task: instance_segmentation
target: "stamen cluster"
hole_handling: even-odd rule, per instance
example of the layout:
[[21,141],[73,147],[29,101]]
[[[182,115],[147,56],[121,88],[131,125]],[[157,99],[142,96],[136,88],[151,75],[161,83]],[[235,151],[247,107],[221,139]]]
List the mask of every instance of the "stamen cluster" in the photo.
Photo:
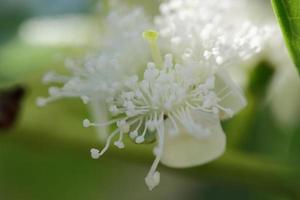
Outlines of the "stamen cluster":
[[[84,103],[89,103],[95,113],[94,123],[87,119],[83,120],[83,127],[97,126],[102,133],[107,126],[115,125],[115,130],[104,136],[106,143],[102,150],[95,148],[91,149],[92,158],[97,159],[105,153],[112,143],[119,148],[125,148],[124,137],[128,135],[136,144],[146,143],[156,141],[156,146],[153,151],[155,158],[145,180],[150,190],[160,183],[160,175],[156,168],[160,162],[172,167],[187,167],[202,164],[217,158],[224,152],[226,141],[225,135],[220,124],[221,119],[231,117],[246,105],[246,101],[241,91],[229,77],[223,67],[231,63],[236,63],[237,58],[245,59],[259,51],[265,32],[248,22],[236,25],[235,20],[231,21],[231,13],[237,2],[232,0],[217,1],[195,0],[171,0],[161,5],[161,14],[151,26],[141,9],[114,11],[108,15],[104,40],[101,53],[97,52],[79,62],[68,61],[67,65],[72,72],[71,76],[63,76],[51,72],[45,76],[44,81],[64,84],[61,88],[51,86],[49,90],[50,97],[37,99],[38,105],[43,106],[48,102],[64,97],[80,97]],[[150,30],[143,33],[144,41],[142,37],[142,31],[152,26],[156,27],[160,32]],[[144,48],[148,41],[149,48]],[[111,120],[107,120],[108,116],[112,116]],[[148,60],[151,54],[152,62]],[[224,17],[228,14],[229,18]]]

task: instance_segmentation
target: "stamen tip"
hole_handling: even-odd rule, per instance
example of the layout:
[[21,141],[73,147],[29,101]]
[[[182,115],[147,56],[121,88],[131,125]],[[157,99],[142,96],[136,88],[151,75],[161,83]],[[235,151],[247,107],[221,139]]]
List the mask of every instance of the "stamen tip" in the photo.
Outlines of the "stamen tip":
[[142,136],[138,136],[135,141],[135,142],[139,144],[143,142],[144,142],[144,137]]
[[132,133],[131,131],[129,135],[131,139],[133,139],[137,137],[138,136],[138,132],[136,131],[132,131]]
[[114,141],[114,145],[118,147],[119,149],[123,149],[125,147],[124,143],[120,141],[116,141],[115,143]]
[[100,153],[98,149],[93,148],[90,150],[91,156],[93,159],[98,159],[100,157]]
[[41,97],[39,97],[38,99],[37,97],[36,104],[40,107],[42,107],[46,105],[47,104],[47,100],[45,98]]
[[89,120],[88,119],[84,119],[83,122],[83,126],[86,128],[88,128],[91,124]]
[[160,173],[157,171],[152,174],[148,174],[146,178],[145,177],[145,182],[149,189],[150,190],[152,190],[159,184],[160,180]]

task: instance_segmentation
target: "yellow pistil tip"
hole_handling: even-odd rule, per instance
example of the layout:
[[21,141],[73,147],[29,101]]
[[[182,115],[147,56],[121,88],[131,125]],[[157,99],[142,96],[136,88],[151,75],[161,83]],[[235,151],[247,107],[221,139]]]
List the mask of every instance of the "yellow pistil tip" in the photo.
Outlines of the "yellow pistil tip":
[[158,39],[159,35],[160,34],[156,31],[152,30],[147,30],[143,32],[143,38],[150,42],[154,42]]

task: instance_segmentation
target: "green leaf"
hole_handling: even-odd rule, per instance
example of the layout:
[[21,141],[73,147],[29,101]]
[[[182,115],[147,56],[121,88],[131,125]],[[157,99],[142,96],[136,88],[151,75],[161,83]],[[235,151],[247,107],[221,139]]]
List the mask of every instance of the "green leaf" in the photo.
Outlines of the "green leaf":
[[297,68],[300,73],[300,0],[272,0],[273,9],[277,17],[283,33],[285,40],[291,56],[292,57]]

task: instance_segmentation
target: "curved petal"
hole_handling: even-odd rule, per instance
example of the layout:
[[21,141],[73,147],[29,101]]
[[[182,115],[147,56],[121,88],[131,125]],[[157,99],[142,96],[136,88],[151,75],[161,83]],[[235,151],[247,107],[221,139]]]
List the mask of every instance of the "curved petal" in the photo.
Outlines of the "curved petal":
[[167,166],[179,168],[190,167],[200,165],[208,162],[213,160],[222,155],[225,149],[226,143],[226,137],[224,133],[220,124],[219,118],[217,115],[206,113],[199,111],[192,111],[191,114],[194,122],[200,124],[204,128],[210,130],[209,134],[205,136],[199,132],[199,134],[195,133],[195,135],[189,134],[184,126],[179,126],[180,132],[176,135],[169,134],[170,128],[170,121],[166,119],[166,132],[165,136],[164,149],[161,161],[161,163]]
[[241,109],[247,105],[247,102],[243,93],[241,89],[232,80],[226,70],[222,69],[218,69],[217,73],[216,74],[215,84],[216,92],[221,100],[219,103],[219,105],[226,109],[229,109],[233,112],[223,112],[225,111],[220,112],[220,119],[224,119],[232,117],[235,113],[239,112]]

